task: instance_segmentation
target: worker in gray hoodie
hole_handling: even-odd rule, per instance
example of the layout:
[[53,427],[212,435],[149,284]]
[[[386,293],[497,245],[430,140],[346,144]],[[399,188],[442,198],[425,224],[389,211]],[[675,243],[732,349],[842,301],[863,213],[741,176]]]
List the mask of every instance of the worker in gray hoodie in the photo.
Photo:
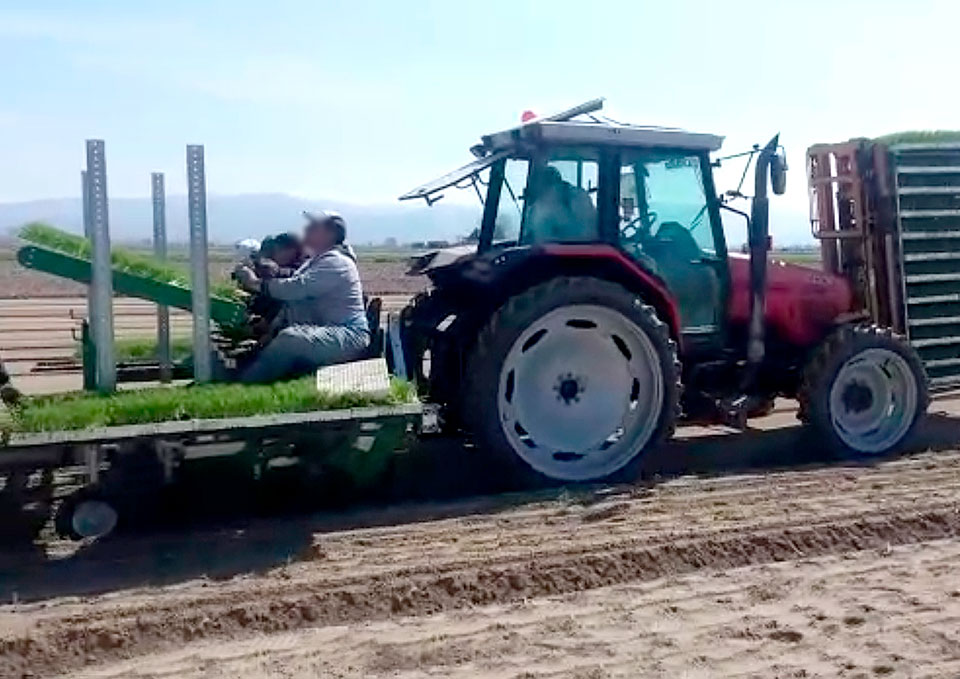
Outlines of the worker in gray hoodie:
[[265,295],[282,303],[282,308],[275,322],[275,335],[251,363],[240,372],[239,379],[244,382],[268,382],[310,373],[320,366],[345,362],[361,357],[370,343],[370,332],[366,318],[360,278],[353,252],[345,243],[346,225],[343,217],[333,211],[315,214],[304,213],[308,220],[304,233],[304,246],[311,256],[293,275],[285,278],[261,279],[251,267],[241,266],[235,272],[235,277],[247,291]]

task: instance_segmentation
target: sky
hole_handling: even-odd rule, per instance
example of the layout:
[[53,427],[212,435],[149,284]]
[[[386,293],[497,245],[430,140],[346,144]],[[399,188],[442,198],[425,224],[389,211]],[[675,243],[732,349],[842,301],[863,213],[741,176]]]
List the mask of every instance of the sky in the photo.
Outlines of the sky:
[[[148,196],[150,171],[166,171],[168,193],[185,193],[185,144],[202,142],[206,149],[208,191],[224,194],[283,192],[305,197],[388,204],[404,191],[469,159],[467,149],[481,134],[515,125],[525,108],[546,114],[597,96],[606,96],[611,116],[629,122],[675,126],[726,135],[725,152],[738,152],[779,132],[791,165],[788,193],[773,207],[773,233],[777,238],[777,213],[796,219],[807,210],[803,155],[810,144],[910,129],[960,128],[960,92],[951,73],[960,61],[960,4],[953,1],[690,0],[607,2],[440,1],[212,0],[133,2],[126,0],[0,0],[0,203],[78,195],[85,138],[105,138],[111,196]],[[740,165],[719,174],[720,189],[735,183]]]

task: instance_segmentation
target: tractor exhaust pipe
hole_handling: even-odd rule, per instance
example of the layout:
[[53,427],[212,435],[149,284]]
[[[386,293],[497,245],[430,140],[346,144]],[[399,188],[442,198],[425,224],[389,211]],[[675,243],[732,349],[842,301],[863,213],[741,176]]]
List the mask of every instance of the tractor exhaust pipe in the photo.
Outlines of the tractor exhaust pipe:
[[[767,261],[767,253],[769,249],[769,216],[768,177],[771,173],[771,165],[776,162],[779,139],[779,133],[767,143],[760,152],[755,170],[755,187],[748,238],[750,254],[750,289],[751,293],[747,351],[747,362],[742,385],[743,393],[749,393],[755,386],[758,373],[765,356],[765,304]],[[781,173],[784,168],[777,168]]]

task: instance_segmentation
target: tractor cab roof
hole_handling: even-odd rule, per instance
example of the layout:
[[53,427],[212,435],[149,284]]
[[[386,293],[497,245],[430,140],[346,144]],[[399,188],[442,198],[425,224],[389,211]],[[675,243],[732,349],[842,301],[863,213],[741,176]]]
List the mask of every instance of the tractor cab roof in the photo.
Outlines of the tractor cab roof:
[[453,185],[469,186],[474,184],[479,173],[499,160],[521,153],[526,154],[534,146],[549,145],[611,146],[629,148],[664,148],[708,152],[717,151],[721,146],[724,137],[711,134],[689,132],[683,129],[625,124],[596,114],[602,107],[603,99],[595,99],[560,113],[544,117],[535,117],[515,127],[483,136],[480,144],[470,148],[476,159],[456,170],[401,195],[399,200],[423,198],[430,204],[440,197],[433,195]]
[[538,119],[507,130],[487,135],[482,138],[484,148],[494,151],[523,147],[528,144],[587,145],[652,148],[669,148],[713,152],[720,148],[724,138],[716,135],[690,132],[676,128],[630,125],[602,118],[590,120],[555,121]]

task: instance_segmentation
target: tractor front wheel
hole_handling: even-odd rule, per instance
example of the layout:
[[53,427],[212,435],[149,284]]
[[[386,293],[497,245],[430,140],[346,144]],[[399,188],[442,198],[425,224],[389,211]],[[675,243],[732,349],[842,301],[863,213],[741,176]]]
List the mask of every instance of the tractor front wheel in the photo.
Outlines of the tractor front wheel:
[[632,479],[641,454],[672,432],[678,409],[679,371],[675,346],[665,325],[639,297],[616,284],[598,279],[563,277],[541,284],[509,299],[492,317],[481,333],[468,360],[464,418],[484,453],[496,455],[525,481],[531,476],[571,482]]
[[873,326],[844,326],[828,337],[813,355],[804,371],[799,397],[803,419],[822,437],[832,450],[846,457],[878,457],[897,451],[908,439],[927,407],[929,400],[926,376],[921,362],[916,352],[906,341],[889,330]]

